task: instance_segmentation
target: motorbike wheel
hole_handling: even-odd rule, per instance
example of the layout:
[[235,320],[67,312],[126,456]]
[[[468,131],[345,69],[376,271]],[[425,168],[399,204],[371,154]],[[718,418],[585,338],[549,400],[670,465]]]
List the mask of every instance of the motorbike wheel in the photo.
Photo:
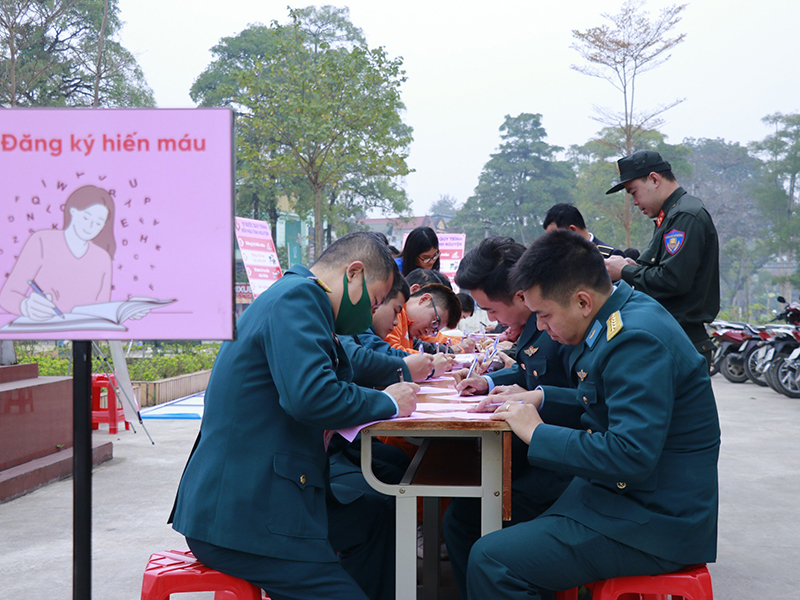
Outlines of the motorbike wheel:
[[737,365],[730,361],[728,356],[726,356],[719,362],[719,372],[729,381],[736,383],[742,383],[747,381],[748,377],[744,369],[743,365]]
[[787,356],[780,356],[774,360],[770,369],[773,382],[778,391],[790,398],[800,398],[800,381],[798,381],[798,370],[800,370],[800,364],[796,361],[789,361]]
[[782,393],[777,384],[774,375],[776,371],[772,368],[778,363],[783,361],[788,355],[784,353],[785,354],[776,354],[770,363],[770,367],[765,373],[765,380],[768,386],[776,392],[778,393]]
[[763,387],[768,385],[765,379],[765,375],[756,369],[759,357],[756,353],[763,348],[760,348],[755,346],[746,352],[743,361],[743,366],[747,377],[754,383]]

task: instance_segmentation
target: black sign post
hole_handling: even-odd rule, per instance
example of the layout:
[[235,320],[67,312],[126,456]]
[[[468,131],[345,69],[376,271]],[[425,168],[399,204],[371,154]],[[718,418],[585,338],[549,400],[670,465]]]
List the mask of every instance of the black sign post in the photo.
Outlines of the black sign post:
[[91,388],[92,362],[90,341],[73,341],[73,348],[73,580],[73,600],[91,600],[91,559],[92,469]]

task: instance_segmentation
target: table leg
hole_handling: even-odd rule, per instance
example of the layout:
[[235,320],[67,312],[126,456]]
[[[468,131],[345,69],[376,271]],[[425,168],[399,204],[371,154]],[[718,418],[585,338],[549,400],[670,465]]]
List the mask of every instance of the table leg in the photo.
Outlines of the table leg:
[[423,497],[423,530],[424,538],[423,547],[422,600],[437,600],[439,596],[440,564],[441,515],[440,513],[441,499],[437,497]]
[[482,493],[481,500],[481,535],[485,535],[502,528],[503,482],[503,459],[502,436],[500,431],[484,432],[481,436],[481,489]]
[[404,497],[399,494],[396,499],[396,599],[417,599],[417,561],[416,550],[417,500],[415,496]]

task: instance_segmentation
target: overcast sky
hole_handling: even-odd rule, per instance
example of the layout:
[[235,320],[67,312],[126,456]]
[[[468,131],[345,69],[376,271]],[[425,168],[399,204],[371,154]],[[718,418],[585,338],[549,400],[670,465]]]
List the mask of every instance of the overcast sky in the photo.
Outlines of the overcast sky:
[[[593,118],[593,105],[620,108],[620,94],[607,82],[578,73],[569,67],[582,59],[572,47],[572,32],[604,23],[600,13],[618,13],[622,0],[501,0],[474,2],[459,0],[353,0],[332,5],[349,6],[352,22],[362,29],[370,46],[384,46],[390,55],[403,57],[408,80],[402,89],[407,121],[415,130],[408,163],[415,171],[405,181],[416,214],[423,214],[441,194],[449,194],[462,203],[472,194],[483,166],[499,144],[499,130],[505,116],[529,112],[542,114],[549,143],[564,147],[587,142],[601,127]],[[664,114],[667,122],[662,128],[671,144],[687,138],[721,138],[746,144],[770,133],[760,119],[770,113],[800,111],[800,84],[797,42],[800,20],[800,3],[795,0],[695,0],[690,3],[677,30],[688,35],[666,64],[640,77],[637,87],[639,107],[646,109],[684,97],[686,101]],[[123,45],[136,54],[159,107],[194,107],[188,94],[190,86],[211,60],[210,50],[221,38],[237,34],[249,24],[287,21],[287,0],[120,0]],[[674,2],[651,0],[645,5],[652,15]]]

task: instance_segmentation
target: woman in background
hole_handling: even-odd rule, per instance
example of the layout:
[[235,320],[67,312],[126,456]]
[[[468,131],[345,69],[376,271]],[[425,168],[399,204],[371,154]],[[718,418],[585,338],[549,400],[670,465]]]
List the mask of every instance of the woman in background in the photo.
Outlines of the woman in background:
[[395,259],[401,272],[404,277],[416,269],[433,269],[438,271],[440,267],[439,254],[439,240],[433,229],[429,227],[416,227],[407,237],[401,256]]

